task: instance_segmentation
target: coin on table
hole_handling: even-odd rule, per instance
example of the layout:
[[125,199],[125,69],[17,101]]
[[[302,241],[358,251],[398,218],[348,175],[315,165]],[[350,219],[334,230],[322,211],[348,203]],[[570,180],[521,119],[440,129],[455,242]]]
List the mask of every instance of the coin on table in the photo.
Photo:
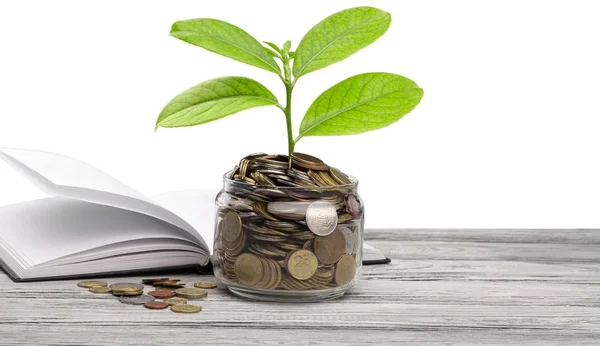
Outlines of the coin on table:
[[90,292],[100,294],[106,293],[110,293],[112,291],[109,287],[97,286],[93,286],[95,287],[90,287],[89,290]]
[[125,296],[119,297],[119,301],[124,304],[133,305],[142,305],[146,303],[154,301],[155,299],[154,297],[147,295],[140,295],[136,296]]
[[170,298],[163,301],[167,303],[167,304],[171,306],[174,305],[186,304],[188,302],[187,299],[182,298],[178,297],[172,297],[174,298]]
[[109,286],[113,291],[126,290],[143,290],[144,288],[145,287],[141,284],[135,283],[114,283]]
[[142,279],[142,283],[145,284],[154,284],[155,282],[159,282],[171,280],[168,278],[145,278],[147,279]]
[[346,240],[344,234],[338,228],[330,234],[326,236],[317,236],[314,240],[314,251],[316,256],[321,263],[326,264],[332,264],[337,262],[344,254],[346,247]]
[[350,255],[345,255],[337,262],[334,277],[336,284],[340,286],[347,284],[353,280],[355,276],[356,272],[356,261],[354,257]]
[[180,288],[175,291],[175,294],[179,297],[189,299],[197,299],[206,298],[208,294],[204,289],[196,288]]
[[241,234],[242,230],[242,226],[240,216],[235,212],[231,211],[227,211],[224,216],[220,224],[223,240],[230,242],[233,242],[239,238]]
[[319,200],[311,203],[306,210],[306,223],[310,230],[317,235],[324,236],[331,234],[335,229],[337,225],[338,217],[336,209],[330,202]]
[[263,277],[263,268],[262,263],[257,256],[249,253],[244,253],[238,257],[235,261],[234,266],[234,271],[238,279],[241,283],[249,286],[253,286],[257,284]]
[[318,260],[314,253],[305,249],[297,250],[290,253],[285,262],[285,266],[290,275],[295,278],[299,280],[306,280],[312,277],[315,273],[317,269],[318,265]]
[[183,287],[187,284],[185,283],[173,280],[168,280],[170,281],[165,281],[153,283],[155,287],[159,286],[166,287]]
[[153,309],[157,310],[161,309],[165,309],[170,305],[165,302],[154,301],[150,302],[144,303],[144,307],[148,309]]
[[101,281],[82,281],[77,284],[77,286],[84,288],[99,287],[105,287],[109,285],[105,282]]
[[166,299],[171,298],[175,296],[175,292],[171,291],[155,291],[157,290],[148,292],[148,295],[152,296],[159,299]]
[[174,312],[181,313],[197,313],[201,311],[202,310],[201,306],[188,304],[179,304],[175,305],[172,305],[170,309]]
[[199,281],[201,282],[196,282],[194,285],[195,288],[208,289],[212,289],[217,288],[217,284],[213,282],[207,281]]
[[182,287],[171,287],[155,286],[155,291],[169,291],[173,292],[177,289]]

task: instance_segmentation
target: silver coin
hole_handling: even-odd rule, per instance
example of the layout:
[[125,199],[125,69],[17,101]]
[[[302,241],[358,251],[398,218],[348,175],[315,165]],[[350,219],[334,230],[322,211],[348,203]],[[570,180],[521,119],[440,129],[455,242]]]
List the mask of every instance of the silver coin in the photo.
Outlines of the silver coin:
[[350,254],[355,253],[355,235],[353,231],[349,228],[345,227],[341,227],[343,228],[339,228],[340,230],[343,234],[345,238],[346,243],[345,250],[345,254]]
[[146,303],[151,302],[155,300],[155,298],[149,295],[140,295],[136,296],[123,296],[119,297],[119,301],[124,304],[133,305],[142,305]]
[[144,288],[145,287],[141,284],[135,283],[114,283],[109,286],[110,289],[114,291],[118,291],[120,289],[118,288],[127,287],[134,287],[139,290],[143,290]]
[[329,202],[322,200],[311,202],[306,211],[306,222],[310,230],[317,235],[324,236],[331,234],[336,228],[338,220],[338,217],[335,206]]

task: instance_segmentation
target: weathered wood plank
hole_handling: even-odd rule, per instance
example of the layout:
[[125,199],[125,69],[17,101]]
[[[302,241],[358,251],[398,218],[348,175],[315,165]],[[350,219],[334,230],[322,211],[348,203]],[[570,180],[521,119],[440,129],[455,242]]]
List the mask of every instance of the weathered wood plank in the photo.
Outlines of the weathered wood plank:
[[[111,296],[94,295],[76,286],[76,280],[29,283],[14,283],[0,273],[0,345],[72,345],[76,344],[161,345],[165,344],[280,345],[287,344],[334,345],[383,345],[404,342],[411,344],[469,344],[596,345],[600,343],[600,231],[582,230],[374,230],[366,234],[371,244],[382,249],[394,261],[389,265],[364,267],[361,283],[343,299],[317,304],[280,304],[249,302],[232,296],[222,289],[215,290],[202,302],[203,312],[196,315],[181,315],[165,311],[151,311],[138,307],[122,305]],[[178,276],[188,283],[207,278],[192,274]],[[139,281],[140,277],[106,279],[108,281]]]

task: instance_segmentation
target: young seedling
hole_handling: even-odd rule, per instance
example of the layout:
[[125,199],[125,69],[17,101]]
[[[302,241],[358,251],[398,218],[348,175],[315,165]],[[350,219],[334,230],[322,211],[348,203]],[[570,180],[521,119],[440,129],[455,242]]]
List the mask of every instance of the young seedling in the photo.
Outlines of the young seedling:
[[308,109],[301,123],[298,135],[294,138],[292,128],[292,96],[294,87],[299,79],[305,75],[343,60],[372,43],[384,34],[390,25],[391,17],[389,13],[372,7],[358,7],[344,10],[329,16],[309,30],[294,51],[289,40],[281,48],[270,42],[261,43],[242,29],[221,20],[204,18],[178,21],[172,25],[171,35],[181,40],[235,60],[258,67],[278,75],[285,86],[286,94],[285,106],[281,104],[270,90],[258,82],[249,78],[235,76],[212,79],[201,83],[183,92],[170,101],[159,115],[155,126],[168,128],[193,126],[213,121],[246,109],[263,106],[276,106],[282,110],[286,119],[290,168],[295,145],[302,138],[308,136],[332,136],[357,134],[382,128],[395,122],[414,109],[423,96],[423,90],[413,81],[400,75],[389,73],[366,73],[353,76],[333,86],[321,94]]

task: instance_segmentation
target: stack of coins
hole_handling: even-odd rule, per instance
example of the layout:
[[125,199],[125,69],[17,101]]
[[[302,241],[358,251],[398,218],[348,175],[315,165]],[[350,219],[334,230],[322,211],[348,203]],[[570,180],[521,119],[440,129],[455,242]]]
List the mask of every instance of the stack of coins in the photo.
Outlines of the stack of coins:
[[291,168],[287,156],[258,153],[243,158],[228,175],[223,193],[218,195],[215,240],[216,272],[226,284],[234,283],[258,289],[278,290],[317,290],[347,285],[353,281],[361,262],[362,247],[363,209],[356,191],[356,183],[339,170],[310,155],[293,153]]
[[[142,284],[134,283],[114,283],[109,286],[108,283],[101,281],[83,281],[78,283],[78,287],[88,288],[90,292],[98,294],[111,293],[118,298],[121,303],[129,305],[143,305],[145,308],[153,310],[161,310],[170,307],[173,312],[184,313],[196,313],[201,311],[202,307],[199,305],[188,304],[188,300],[206,298],[208,294],[205,290],[218,287],[215,282],[203,281],[195,283],[193,288],[185,288],[186,284],[177,279],[163,278],[149,278],[142,280]],[[144,284],[154,286],[155,290],[144,294]],[[162,299],[162,301],[155,300]]]

